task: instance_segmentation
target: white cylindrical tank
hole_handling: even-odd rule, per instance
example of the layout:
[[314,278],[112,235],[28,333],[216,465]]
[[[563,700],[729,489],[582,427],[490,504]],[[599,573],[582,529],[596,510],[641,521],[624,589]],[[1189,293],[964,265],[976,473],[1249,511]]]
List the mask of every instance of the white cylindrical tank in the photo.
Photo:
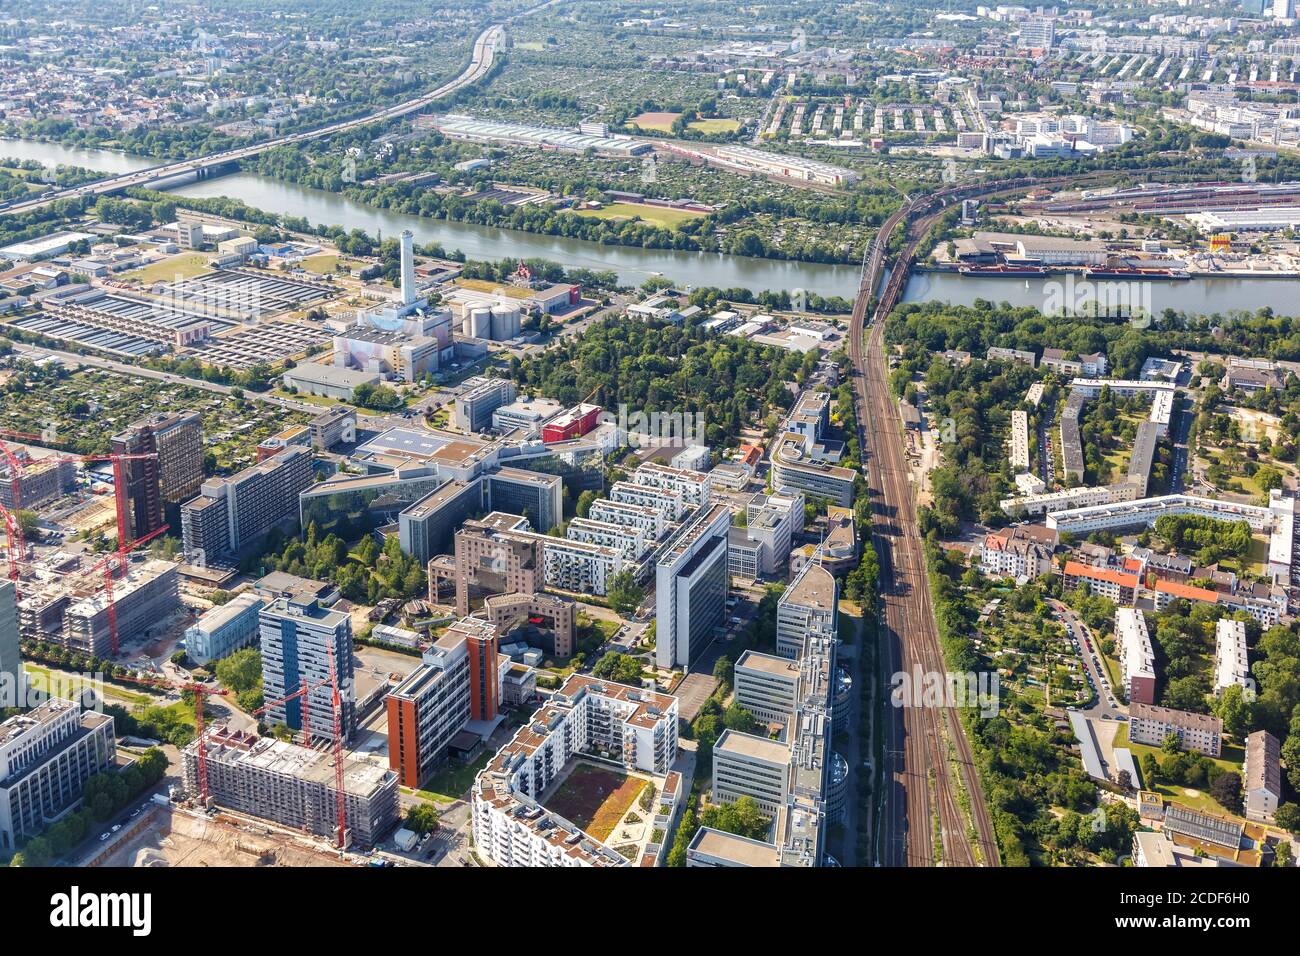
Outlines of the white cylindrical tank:
[[488,307],[477,307],[470,310],[468,322],[469,324],[468,335],[478,338],[490,338],[492,329],[492,310]]
[[491,309],[491,339],[499,341],[512,339],[519,335],[521,324],[519,307],[505,304],[498,304]]

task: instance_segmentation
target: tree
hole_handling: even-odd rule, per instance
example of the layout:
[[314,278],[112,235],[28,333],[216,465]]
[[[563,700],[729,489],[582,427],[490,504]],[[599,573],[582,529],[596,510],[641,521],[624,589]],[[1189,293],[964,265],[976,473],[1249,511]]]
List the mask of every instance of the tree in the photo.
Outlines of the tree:
[[728,729],[743,733],[753,734],[763,729],[757,719],[749,710],[734,702],[726,708],[723,717],[724,726]]
[[1280,805],[1276,810],[1274,821],[1277,826],[1294,834],[1300,835],[1300,804],[1289,802]]
[[640,686],[642,669],[640,661],[631,655],[613,651],[608,651],[593,668],[593,674],[597,677],[625,684]]
[[712,672],[714,677],[723,685],[727,687],[731,687],[734,681],[734,665],[730,658],[724,655],[716,661]]
[[1211,796],[1223,807],[1233,813],[1240,813],[1242,804],[1241,785],[1241,777],[1235,772],[1224,772],[1211,781],[1209,788]]
[[440,815],[432,805],[427,803],[418,803],[408,809],[405,819],[406,828],[420,835],[435,832],[439,826]]
[[262,680],[262,662],[260,652],[252,648],[244,648],[218,661],[215,670],[218,681],[226,688],[240,694],[260,688]]
[[612,609],[624,616],[634,611],[645,597],[644,590],[636,581],[634,576],[630,570],[622,570],[615,575],[607,591],[607,598]]

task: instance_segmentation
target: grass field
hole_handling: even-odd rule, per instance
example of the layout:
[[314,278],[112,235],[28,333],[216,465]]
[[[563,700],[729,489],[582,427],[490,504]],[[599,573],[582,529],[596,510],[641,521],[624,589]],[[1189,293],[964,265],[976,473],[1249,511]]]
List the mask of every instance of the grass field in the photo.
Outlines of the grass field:
[[494,754],[490,749],[486,749],[475,760],[467,764],[453,763],[442,768],[426,781],[423,788],[415,792],[420,796],[439,803],[451,803],[463,798],[471,787],[477,774],[485,767]]
[[78,695],[87,687],[100,693],[108,702],[134,706],[142,706],[157,703],[156,699],[146,694],[133,692],[107,682],[97,685],[71,672],[57,671],[29,662],[24,662],[24,668],[28,675],[30,686],[37,690],[63,697]]
[[358,261],[330,253],[317,254],[303,259],[301,265],[304,270],[317,274],[324,274],[333,272],[340,263],[345,267],[350,270],[360,265]]
[[147,285],[159,282],[173,281],[178,278],[188,278],[200,275],[210,271],[208,257],[200,253],[184,253],[141,268],[123,273],[121,279],[135,280]]
[[738,120],[727,118],[711,118],[690,122],[689,128],[708,134],[734,132],[740,128],[740,124]]
[[575,211],[579,216],[602,219],[629,219],[638,217],[644,221],[665,228],[675,228],[683,222],[697,218],[704,214],[688,210],[670,209],[657,206],[620,202],[609,204],[600,209]]
[[[1143,755],[1151,752],[1158,759],[1165,759],[1158,747],[1131,742],[1128,736],[1129,724],[1121,721],[1112,745],[1118,748],[1128,747],[1132,752],[1135,762],[1140,766]],[[1209,758],[1223,770],[1240,773],[1244,757],[1244,751],[1242,747],[1223,744],[1220,758]],[[1182,787],[1175,787],[1177,791]],[[1178,799],[1185,799],[1181,795]]]
[[668,133],[672,131],[672,125],[681,114],[670,112],[644,112],[628,121],[644,130],[653,130]]
[[583,763],[576,766],[546,803],[549,808],[574,823],[595,838],[603,841],[614,829],[646,785],[645,780],[625,775],[614,770]]

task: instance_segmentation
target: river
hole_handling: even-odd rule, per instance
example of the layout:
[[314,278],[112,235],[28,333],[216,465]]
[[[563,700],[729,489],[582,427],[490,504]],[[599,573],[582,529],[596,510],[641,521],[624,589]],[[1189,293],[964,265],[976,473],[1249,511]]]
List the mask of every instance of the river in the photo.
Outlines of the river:
[[[392,237],[409,228],[420,243],[440,243],[448,252],[459,250],[472,259],[544,258],[575,267],[616,271],[624,284],[637,285],[656,273],[688,286],[741,287],[757,291],[802,289],[825,296],[836,295],[851,299],[856,293],[859,270],[856,266],[804,263],[716,254],[647,249],[594,243],[466,223],[432,219],[376,209],[331,192],[304,187],[243,171],[168,188],[176,195],[194,197],[230,196],[254,207],[283,215],[302,217],[315,224],[338,225]],[[116,173],[157,166],[158,161],[102,149],[76,149],[61,145],[0,138],[0,158],[33,159],[49,165],[65,164]]]
[[[409,228],[421,243],[439,243],[448,251],[458,250],[473,259],[535,257],[595,270],[615,270],[624,284],[637,285],[656,273],[682,285],[806,291],[852,298],[856,293],[859,270],[856,266],[803,263],[724,255],[614,246],[464,223],[418,217],[369,207],[332,192],[311,189],[243,171],[170,188],[176,195],[195,197],[231,196],[254,207],[284,215],[302,217],[315,224],[338,225],[391,236]],[[1280,314],[1290,314],[1300,299],[1300,279],[1213,279],[1139,283],[1142,303],[1157,314],[1166,308],[1192,313],[1211,314],[1271,306]],[[943,301],[968,305],[979,299],[1042,308],[1061,294],[1060,279],[977,278],[949,273],[917,273],[907,282],[904,301]],[[159,161],[103,149],[83,149],[33,141],[0,139],[0,158],[33,159],[49,165],[74,165],[116,174],[155,166]]]

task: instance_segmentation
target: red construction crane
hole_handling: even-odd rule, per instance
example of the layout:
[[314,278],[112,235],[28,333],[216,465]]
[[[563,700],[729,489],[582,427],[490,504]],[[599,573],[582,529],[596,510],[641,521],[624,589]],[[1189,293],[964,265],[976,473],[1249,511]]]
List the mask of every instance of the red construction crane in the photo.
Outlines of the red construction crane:
[[102,569],[104,573],[104,589],[110,634],[111,657],[117,657],[119,650],[119,639],[116,609],[113,587],[115,571],[125,573],[127,565],[127,556],[130,551],[165,533],[169,526],[164,525],[147,535],[129,544],[122,544],[119,533],[119,547],[89,569],[87,573],[94,574]]
[[[204,699],[206,695],[231,696],[229,691],[194,682],[180,682],[159,678],[122,677],[118,679],[156,688],[168,688],[182,692],[189,691],[194,695],[195,707],[197,778],[200,804],[206,807],[210,798],[206,748],[206,721],[204,711]],[[301,697],[304,703],[304,733],[306,728],[306,706],[310,690],[314,688],[303,680],[299,689],[280,699],[266,703],[248,716],[255,718],[265,714],[270,708]],[[324,686],[322,680],[316,687]]]
[[9,510],[0,505],[0,516],[4,522],[7,540],[8,577],[14,582],[16,598],[19,585],[20,573],[19,563],[25,559],[26,548],[20,522],[17,517]]
[[347,829],[343,763],[341,720],[341,701],[334,655],[333,642],[329,641],[326,646],[330,674],[331,692],[331,704],[333,716],[333,740],[336,792],[337,826],[337,849],[343,851],[346,847],[346,839]]

